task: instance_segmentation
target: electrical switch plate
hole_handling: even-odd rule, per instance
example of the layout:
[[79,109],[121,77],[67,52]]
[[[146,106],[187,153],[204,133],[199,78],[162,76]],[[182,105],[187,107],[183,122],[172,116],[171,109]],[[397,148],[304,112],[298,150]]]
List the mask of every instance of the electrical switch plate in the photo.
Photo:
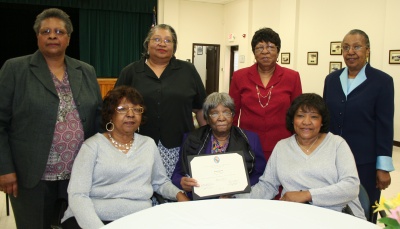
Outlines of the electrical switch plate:
[[239,61],[240,63],[244,63],[245,61],[245,56],[244,55],[240,55],[239,57]]

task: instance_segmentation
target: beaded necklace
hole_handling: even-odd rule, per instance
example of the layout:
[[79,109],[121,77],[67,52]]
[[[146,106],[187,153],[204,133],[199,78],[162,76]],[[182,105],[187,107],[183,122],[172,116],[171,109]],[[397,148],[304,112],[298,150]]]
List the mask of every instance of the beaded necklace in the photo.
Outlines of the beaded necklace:
[[[259,90],[258,85],[256,85],[256,89],[259,103],[262,108],[263,108],[267,107],[270,101],[272,92],[273,86],[271,86],[268,92],[265,96],[262,95]],[[260,96],[265,99],[268,97],[268,100],[266,104],[264,106],[261,102]]]
[[133,135],[132,138],[128,143],[124,144],[118,142],[114,139],[113,138],[109,132],[108,135],[108,136],[114,146],[115,147],[119,150],[124,153],[128,152],[129,150],[132,147],[134,139]]

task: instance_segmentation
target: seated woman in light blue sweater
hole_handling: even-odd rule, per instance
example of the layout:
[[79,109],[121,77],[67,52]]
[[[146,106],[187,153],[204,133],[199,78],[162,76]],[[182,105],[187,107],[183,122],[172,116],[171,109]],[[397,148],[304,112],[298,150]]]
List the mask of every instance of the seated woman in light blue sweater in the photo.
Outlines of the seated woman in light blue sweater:
[[278,194],[279,186],[283,186],[281,200],[310,204],[338,211],[342,211],[346,206],[350,207],[352,214],[365,220],[365,216],[358,197],[360,184],[354,158],[349,146],[343,138],[329,132],[329,113],[322,97],[316,94],[310,93],[301,95],[294,100],[286,115],[286,125],[288,130],[295,133],[290,137],[279,141],[275,147],[264,171],[257,184],[253,186],[250,194],[241,194],[236,197],[248,197],[256,199],[272,199]]
[[144,119],[142,115],[145,110],[142,96],[134,88],[122,86],[111,90],[104,99],[102,111],[102,120],[107,130],[104,134],[98,133],[84,142],[75,160],[68,189],[69,206],[64,215],[62,225],[64,229],[75,228],[99,228],[112,221],[152,206],[151,197],[154,191],[170,199],[181,201],[189,200],[186,195],[173,184],[167,176],[157,146],[152,138],[135,133]]

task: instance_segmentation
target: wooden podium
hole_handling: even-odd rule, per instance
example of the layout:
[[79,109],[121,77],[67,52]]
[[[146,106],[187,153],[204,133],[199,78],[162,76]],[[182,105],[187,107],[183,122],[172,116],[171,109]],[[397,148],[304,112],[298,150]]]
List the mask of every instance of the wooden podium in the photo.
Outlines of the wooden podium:
[[108,91],[112,90],[113,89],[115,84],[117,80],[117,78],[98,78],[97,80],[99,84],[100,89],[102,97],[103,98],[104,98]]

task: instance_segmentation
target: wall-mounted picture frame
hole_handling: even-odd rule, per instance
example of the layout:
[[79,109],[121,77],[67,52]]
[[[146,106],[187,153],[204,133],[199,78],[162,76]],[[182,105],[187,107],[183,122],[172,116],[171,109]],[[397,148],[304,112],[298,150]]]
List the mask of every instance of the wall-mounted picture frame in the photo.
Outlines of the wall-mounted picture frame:
[[329,65],[329,73],[333,72],[334,71],[338,70],[342,68],[342,62],[330,62]]
[[197,46],[197,55],[203,55],[203,46]]
[[308,52],[307,55],[307,64],[310,65],[318,65],[318,52]]
[[281,53],[281,64],[290,64],[290,53]]
[[400,50],[389,50],[389,64],[400,64]]
[[339,41],[333,41],[335,42],[330,42],[330,55],[342,55],[342,53],[341,42]]

